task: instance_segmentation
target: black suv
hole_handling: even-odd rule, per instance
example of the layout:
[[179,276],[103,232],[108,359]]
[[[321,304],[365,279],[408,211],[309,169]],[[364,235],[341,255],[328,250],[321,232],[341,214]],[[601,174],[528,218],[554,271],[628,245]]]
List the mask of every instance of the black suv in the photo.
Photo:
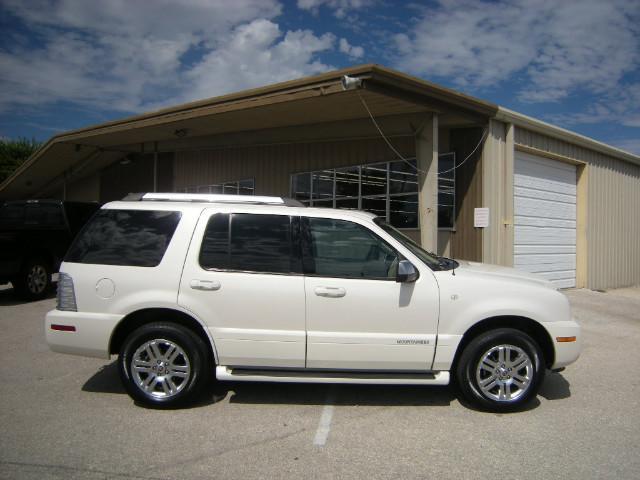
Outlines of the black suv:
[[0,284],[11,282],[16,292],[25,298],[33,300],[45,297],[51,285],[52,273],[57,272],[62,259],[76,234],[99,207],[99,203],[72,202],[57,200],[26,200],[5,202],[0,208]]

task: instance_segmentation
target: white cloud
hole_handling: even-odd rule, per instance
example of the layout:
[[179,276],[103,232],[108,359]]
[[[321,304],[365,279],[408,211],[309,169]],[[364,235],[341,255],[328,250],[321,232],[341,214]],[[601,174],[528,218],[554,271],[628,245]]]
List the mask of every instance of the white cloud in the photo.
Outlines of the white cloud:
[[629,127],[640,128],[640,82],[636,83],[629,83],[619,88],[615,88],[602,95],[592,104],[587,106],[583,111],[551,115],[547,115],[547,119],[552,122],[570,126],[583,124],[614,123]]
[[376,0],[297,0],[297,6],[301,9],[309,11],[316,15],[318,14],[320,7],[325,6],[332,10],[335,16],[341,19],[345,18],[348,12],[352,10],[356,10],[373,5]]
[[362,58],[364,55],[364,51],[363,47],[359,46],[354,46],[349,43],[347,39],[341,38],[339,42],[339,51],[353,58]]
[[317,35],[307,30],[281,32],[274,20],[283,9],[276,0],[158,0],[153,5],[141,0],[113,0],[101,2],[89,2],[82,0],[35,0],[30,2],[3,0],[3,7],[25,25],[30,33],[29,38],[12,33],[0,49],[0,110],[18,106],[41,107],[48,103],[66,101],[86,106],[133,112],[193,99],[218,95],[230,91],[310,74],[331,68],[316,57],[322,52],[334,47],[335,39],[332,34]]
[[420,10],[418,20],[408,33],[397,34],[394,40],[399,56],[395,66],[413,73],[430,77],[447,77],[460,87],[471,89],[494,87],[507,80],[520,82],[519,99],[524,102],[558,101],[580,90],[601,94],[616,88],[626,74],[638,68],[640,64],[640,11],[637,7],[637,0],[585,0],[577,2],[559,2],[555,0],[524,0],[489,2],[466,0],[441,0],[437,7]]
[[185,74],[193,85],[186,98],[201,98],[213,95],[271,83],[282,80],[296,78],[328,70],[330,67],[314,59],[315,54],[332,48],[336,38],[330,33],[318,37],[308,30],[288,31],[283,39],[279,26],[268,20],[256,20],[248,24],[238,27],[225,42],[205,56],[202,61]]

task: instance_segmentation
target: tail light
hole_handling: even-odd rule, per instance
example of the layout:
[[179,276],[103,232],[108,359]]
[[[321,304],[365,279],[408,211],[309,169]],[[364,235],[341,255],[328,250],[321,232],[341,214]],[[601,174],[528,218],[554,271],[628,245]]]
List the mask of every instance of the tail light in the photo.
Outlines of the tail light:
[[57,309],[63,311],[77,311],[77,306],[76,302],[74,286],[72,277],[70,275],[61,272],[59,274],[57,286]]

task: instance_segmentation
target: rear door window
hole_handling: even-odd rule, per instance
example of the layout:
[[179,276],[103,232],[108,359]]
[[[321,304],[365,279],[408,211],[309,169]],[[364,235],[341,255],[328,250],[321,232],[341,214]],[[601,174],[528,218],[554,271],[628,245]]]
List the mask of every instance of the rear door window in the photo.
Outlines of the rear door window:
[[85,227],[70,248],[64,261],[74,263],[113,265],[145,267],[155,267],[160,263],[172,238],[181,217],[180,212],[172,211],[126,210],[114,210],[108,209],[99,211]]
[[214,269],[283,274],[300,273],[300,257],[295,235],[298,219],[285,215],[272,215],[239,213],[237,214],[216,214],[209,219],[204,236],[200,254],[200,265],[206,269]]

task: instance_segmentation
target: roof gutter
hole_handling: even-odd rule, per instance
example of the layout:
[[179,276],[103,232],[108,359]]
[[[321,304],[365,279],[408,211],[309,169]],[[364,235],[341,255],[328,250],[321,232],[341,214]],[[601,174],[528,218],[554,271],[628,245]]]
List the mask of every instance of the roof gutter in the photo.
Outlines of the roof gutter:
[[553,125],[502,107],[498,107],[498,111],[494,118],[507,123],[511,123],[517,126],[525,129],[561,140],[625,161],[640,165],[640,156],[635,155],[625,151],[579,134]]

